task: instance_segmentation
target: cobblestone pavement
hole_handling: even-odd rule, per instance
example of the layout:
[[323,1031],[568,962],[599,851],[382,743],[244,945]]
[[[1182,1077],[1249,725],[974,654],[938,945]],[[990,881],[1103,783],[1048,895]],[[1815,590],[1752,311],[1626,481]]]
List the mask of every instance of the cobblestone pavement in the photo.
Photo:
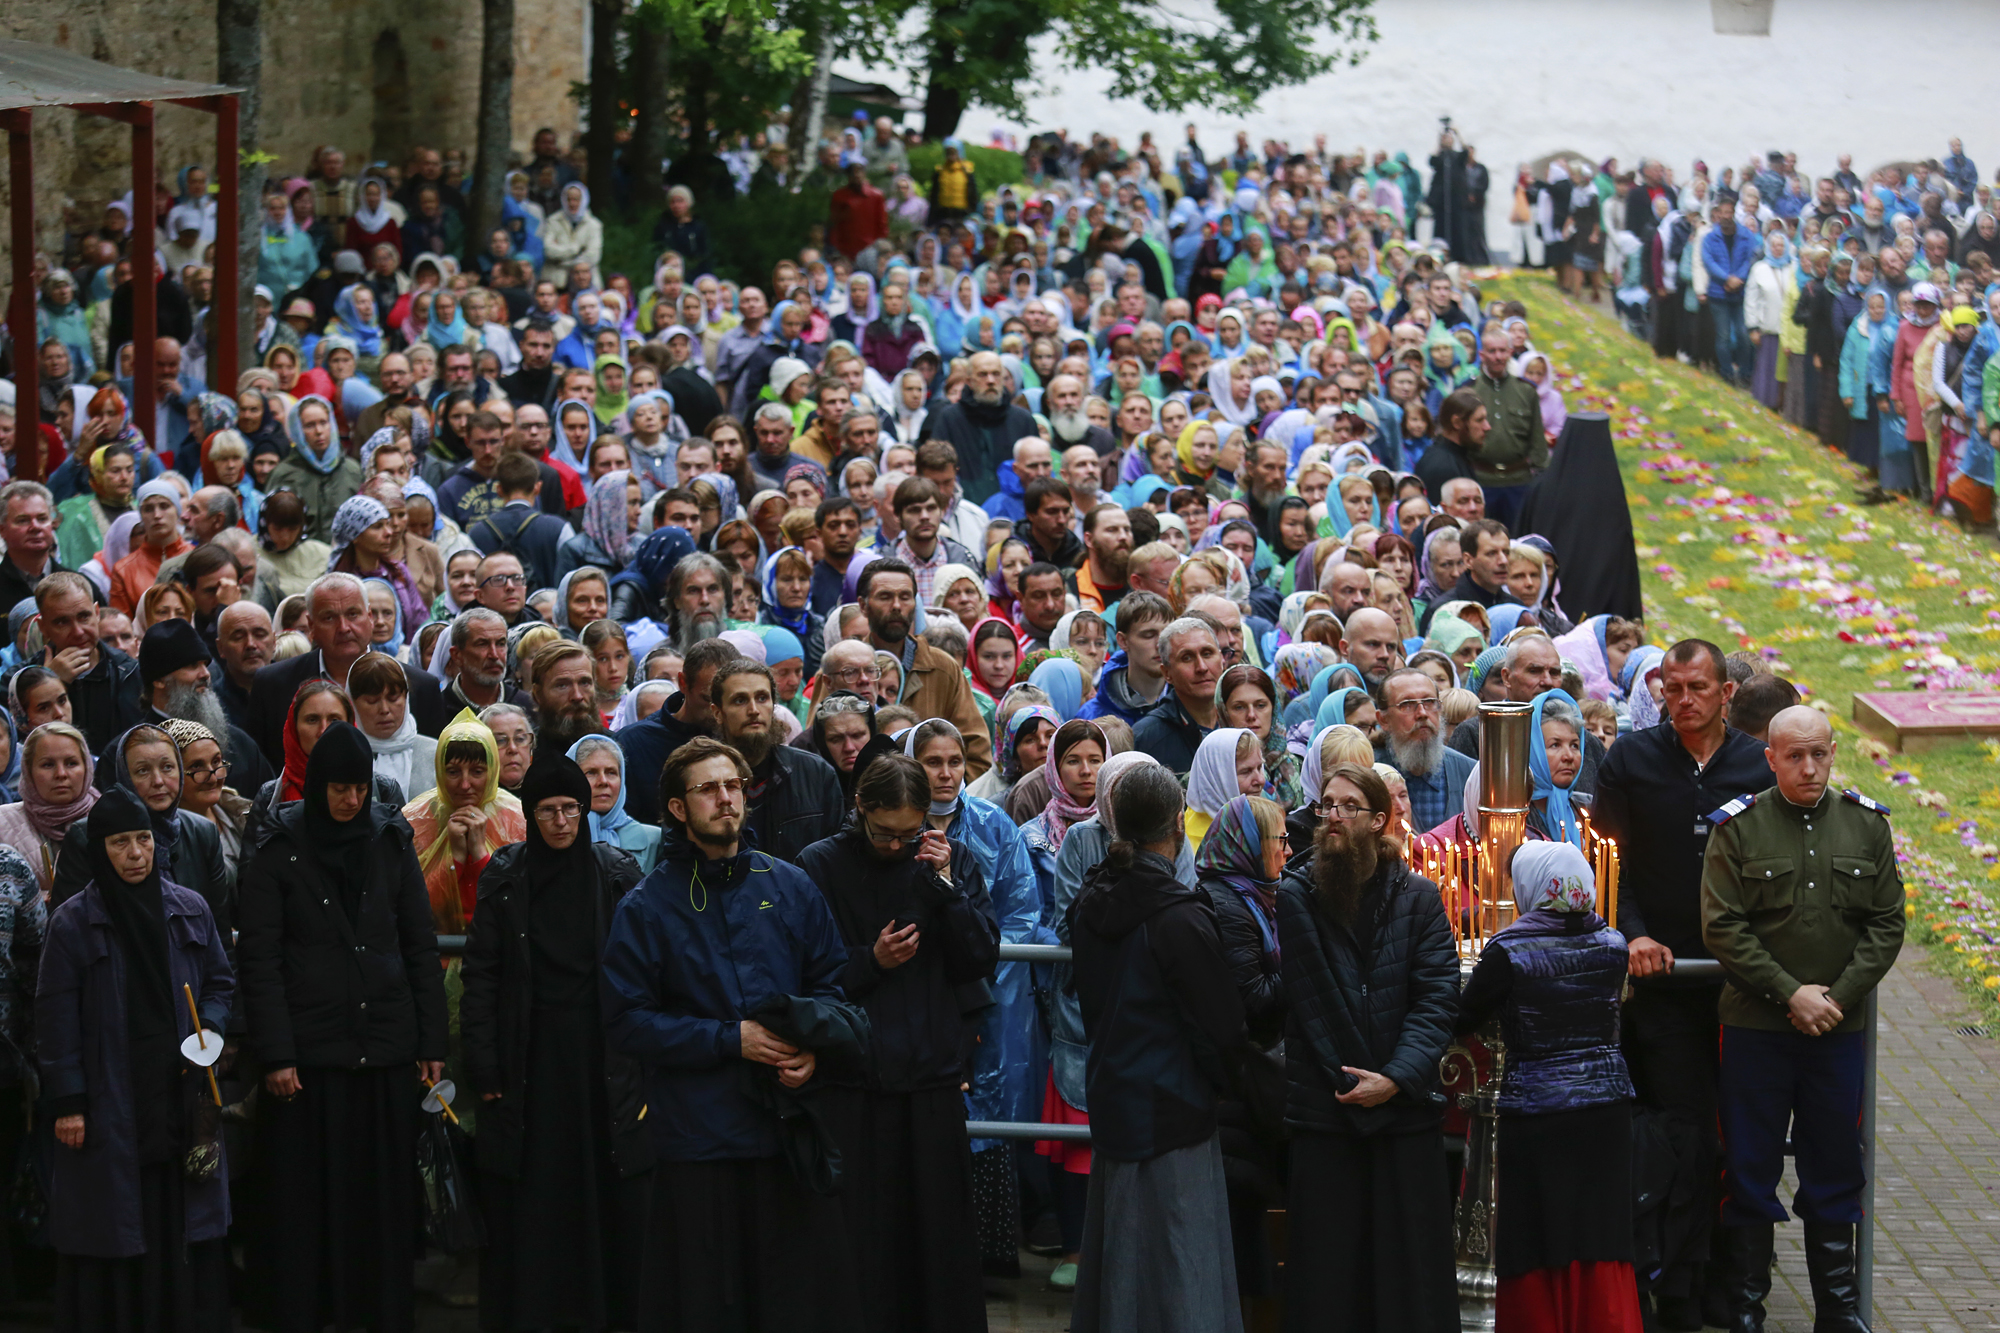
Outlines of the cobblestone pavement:
[[[1930,1333],[1934,1330],[2000,1330],[2000,1043],[1992,1037],[1964,1037],[1953,1030],[1969,1020],[1951,984],[1925,972],[1921,950],[1912,947],[1880,991],[1875,1269],[1876,1333]],[[988,1284],[989,1327],[996,1333],[1060,1333],[1068,1328],[1067,1301],[1046,1287],[1047,1261],[1024,1256],[1024,1278],[1014,1282]],[[1779,1268],[1770,1303],[1769,1333],[1811,1333],[1811,1299],[1796,1224],[1780,1229]]]

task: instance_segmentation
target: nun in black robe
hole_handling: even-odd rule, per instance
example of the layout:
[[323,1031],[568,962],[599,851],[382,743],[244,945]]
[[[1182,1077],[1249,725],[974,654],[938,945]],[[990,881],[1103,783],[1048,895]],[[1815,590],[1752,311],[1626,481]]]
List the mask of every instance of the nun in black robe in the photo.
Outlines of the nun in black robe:
[[637,863],[622,850],[589,838],[590,786],[578,764],[560,753],[542,753],[525,773],[520,797],[528,820],[525,842],[499,848],[481,873],[462,971],[461,1029],[467,1080],[480,1097],[478,1152],[488,1245],[480,1270],[480,1328],[498,1333],[551,1328],[594,1330],[635,1328],[638,1276],[656,1153],[645,1126],[643,1074],[637,1062],[607,1047],[598,994],[598,962],[618,900],[641,879]]
[[[209,1081],[180,1051],[198,1008],[211,1043],[225,1026],[236,989],[213,916],[198,894],[162,879],[150,812],[136,796],[120,786],[100,796],[83,830],[91,882],[57,909],[51,920],[39,978],[36,1014],[44,1111],[55,1123],[48,1234],[58,1257],[54,1326],[65,1333],[225,1333],[230,1326],[225,1239],[230,1220],[226,1168]],[[110,838],[145,834],[145,872],[129,881],[107,848]]]
[[251,1051],[265,1071],[256,1124],[260,1213],[249,1242],[250,1322],[285,1333],[321,1333],[325,1326],[403,1333],[414,1325],[414,1266],[419,1230],[416,1140],[423,1079],[440,1077],[446,1052],[446,1005],[430,904],[408,822],[394,806],[373,800],[373,754],[363,733],[343,721],[324,732],[307,763],[303,800],[285,805],[264,826],[241,885],[239,952]]

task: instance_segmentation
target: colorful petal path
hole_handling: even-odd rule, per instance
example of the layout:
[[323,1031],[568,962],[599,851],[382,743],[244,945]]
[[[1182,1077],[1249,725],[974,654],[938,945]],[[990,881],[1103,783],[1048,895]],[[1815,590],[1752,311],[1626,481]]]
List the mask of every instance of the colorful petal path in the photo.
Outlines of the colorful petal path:
[[1854,468],[1812,436],[1717,381],[1675,362],[1663,362],[1611,320],[1608,305],[1594,312],[1572,303],[1539,277],[1518,275],[1485,282],[1482,294],[1526,303],[1536,345],[1552,355],[1570,411],[1608,412],[1629,497],[1640,558],[1650,641],[1665,644],[1682,637],[1708,637],[1730,651],[1755,650],[1831,717],[1839,744],[1836,779],[1891,806],[1906,888],[1912,940],[1927,945],[1940,970],[1959,981],[1982,1019],[2000,1018],[2000,742],[1966,741],[1913,756],[1894,753],[1854,728],[1852,694],[1893,689],[2000,689],[2000,549],[1907,502],[1872,508],[1852,504]]

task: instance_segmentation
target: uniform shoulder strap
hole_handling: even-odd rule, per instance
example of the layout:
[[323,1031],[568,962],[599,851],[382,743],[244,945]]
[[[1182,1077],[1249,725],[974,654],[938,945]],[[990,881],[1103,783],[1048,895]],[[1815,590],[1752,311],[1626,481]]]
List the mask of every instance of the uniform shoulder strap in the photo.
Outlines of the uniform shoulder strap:
[[1728,802],[1705,818],[1709,824],[1720,827],[1731,819],[1749,809],[1757,802],[1756,793],[1747,793]]
[[1842,791],[1842,797],[1862,807],[1885,817],[1889,816],[1891,812],[1890,807],[1878,802],[1854,789],[1850,788]]

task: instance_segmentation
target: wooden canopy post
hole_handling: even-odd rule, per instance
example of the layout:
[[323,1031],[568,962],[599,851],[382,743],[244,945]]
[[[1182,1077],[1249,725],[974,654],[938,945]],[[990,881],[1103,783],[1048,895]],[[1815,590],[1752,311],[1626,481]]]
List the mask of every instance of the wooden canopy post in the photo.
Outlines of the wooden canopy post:
[[0,111],[0,125],[4,125],[8,137],[12,263],[12,289],[8,318],[13,340],[16,395],[15,434],[17,460],[32,458],[36,461],[18,472],[23,479],[40,480],[44,472],[43,448],[39,433],[39,373],[33,267],[35,248],[31,110],[25,108]]
[[163,443],[157,436],[155,344],[158,330],[156,254],[154,193],[156,177],[153,106],[150,102],[128,104],[131,112],[134,219],[134,249],[144,248],[145,254],[132,256],[134,370],[133,424],[164,462]]

